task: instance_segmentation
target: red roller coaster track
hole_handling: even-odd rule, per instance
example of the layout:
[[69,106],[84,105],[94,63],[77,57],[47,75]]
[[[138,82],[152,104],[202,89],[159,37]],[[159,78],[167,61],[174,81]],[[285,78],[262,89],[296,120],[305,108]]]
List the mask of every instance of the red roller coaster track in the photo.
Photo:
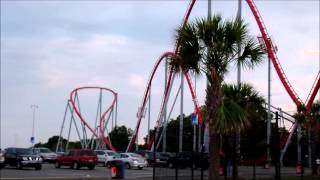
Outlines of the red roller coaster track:
[[[256,6],[252,0],[246,0],[246,1],[250,8],[254,16],[258,26],[262,35],[263,40],[266,46],[268,56],[271,60],[279,78],[290,97],[297,106],[306,105],[307,112],[309,111],[317,93],[319,90],[320,84],[319,73],[312,88],[305,104],[303,102],[293,88],[285,74],[282,68],[275,51],[270,37],[268,34],[265,24],[263,22],[261,15],[260,15]],[[151,84],[156,71],[161,61],[166,58],[174,57],[177,52],[179,48],[179,40],[176,45],[175,53],[171,52],[167,52],[163,54],[158,60],[155,65],[151,73],[151,75],[148,81],[143,100],[138,113],[140,115],[138,118],[137,124],[132,138],[127,148],[127,151],[131,151],[134,143],[135,142],[140,125],[142,117],[146,104],[148,95],[149,95]],[[188,83],[189,89],[191,92],[192,98],[195,105],[196,112],[201,118],[201,113],[191,81],[189,77],[188,73],[184,73]],[[160,113],[161,113],[167,97],[169,92],[168,90],[171,84],[173,73],[171,69],[168,79],[164,97],[162,103]],[[196,0],[191,0],[183,20],[183,27],[187,22],[189,17]],[[158,119],[156,124],[158,125],[160,119]],[[295,128],[291,129],[294,131]]]
[[[176,46],[175,53],[171,52],[167,52],[163,54],[162,55],[156,63],[151,73],[151,75],[148,81],[146,90],[145,91],[143,100],[138,113],[140,116],[138,117],[138,121],[133,135],[131,139],[127,148],[127,151],[131,151],[135,141],[137,137],[137,133],[139,129],[142,118],[141,114],[142,115],[144,111],[151,86],[152,81],[156,71],[159,65],[165,57],[166,58],[174,57],[178,50],[179,46],[179,42],[177,42]],[[189,75],[185,72],[185,76],[187,80],[190,92],[191,92],[192,98],[195,106],[195,110],[199,117],[200,117],[200,122],[202,116],[198,102],[192,86],[190,85],[192,84]],[[165,94],[163,99],[162,102],[160,113],[161,114],[164,107],[165,102],[168,96],[169,88],[171,85],[172,76],[174,76],[172,69],[171,69],[169,73],[169,76],[166,88],[165,90]],[[196,1],[197,0],[191,0],[185,15],[184,18],[182,26],[184,27],[185,26],[187,22],[193,7]],[[156,126],[157,124],[158,126],[161,115],[160,115],[158,121],[157,119]]]
[[[297,106],[300,106],[304,104],[295,91],[290,83],[283,70],[277,56],[272,42],[265,25],[263,22],[262,18],[256,6],[253,1],[254,0],[246,0],[247,4],[249,5],[250,9],[254,16],[263,38],[265,45],[266,45],[268,57],[270,58],[276,71],[278,76],[286,90],[289,95],[294,102]],[[310,109],[316,95],[318,91],[320,86],[320,81],[319,76],[318,74],[316,81],[315,86],[313,86],[313,90],[311,90],[310,97],[311,98],[307,99],[306,105],[307,111]]]
[[[111,113],[111,111],[115,104],[117,100],[117,93],[110,89],[101,87],[93,87],[87,86],[89,87],[80,87],[73,90],[70,94],[70,101],[73,108],[76,114],[84,125],[86,126],[99,141],[104,143],[108,148],[115,151],[115,149],[106,137],[105,137],[103,128],[105,123],[105,118],[107,114]],[[110,92],[113,96],[113,99],[111,104],[108,108],[102,115],[100,119],[99,132],[100,130],[101,137],[98,136],[98,135],[93,129],[87,122],[80,113],[80,112],[75,102],[76,96],[78,93],[78,91],[86,90],[90,90],[91,89],[98,89]]]
[[[305,105],[294,90],[283,70],[277,56],[270,37],[267,31],[265,24],[264,24],[261,16],[253,0],[246,0],[247,4],[249,5],[250,9],[254,16],[263,38],[265,44],[267,49],[267,53],[270,60],[271,59],[273,65],[279,78],[287,92],[297,107],[304,105],[306,106],[306,112],[304,113],[308,113],[310,110],[316,95],[319,90],[320,85],[319,72],[308,96]],[[286,136],[283,136],[280,141],[280,146],[283,150],[282,152],[284,153],[287,146],[288,146],[290,138],[295,130],[297,126],[296,122],[289,130],[290,134]]]

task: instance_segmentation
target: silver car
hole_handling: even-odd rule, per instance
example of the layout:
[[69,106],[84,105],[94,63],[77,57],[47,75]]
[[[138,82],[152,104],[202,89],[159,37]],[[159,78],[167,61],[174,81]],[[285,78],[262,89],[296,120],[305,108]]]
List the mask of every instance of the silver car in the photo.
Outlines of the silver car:
[[103,163],[104,166],[106,166],[110,167],[110,163],[109,163],[110,161],[115,159],[115,155],[116,155],[118,154],[114,151],[110,150],[95,150],[95,151],[97,154],[98,159],[98,163]]
[[120,160],[122,160],[126,168],[129,169],[133,167],[140,169],[142,169],[147,166],[147,162],[145,158],[138,154],[134,153],[121,153],[120,156]]
[[46,148],[33,148],[33,151],[37,154],[42,158],[44,162],[55,162],[57,157],[57,154],[51,151],[50,149]]

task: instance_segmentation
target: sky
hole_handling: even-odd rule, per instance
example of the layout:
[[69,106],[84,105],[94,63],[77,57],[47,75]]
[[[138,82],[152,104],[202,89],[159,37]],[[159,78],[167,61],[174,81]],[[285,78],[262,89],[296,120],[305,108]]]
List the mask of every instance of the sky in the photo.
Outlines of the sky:
[[[59,134],[70,92],[77,87],[86,86],[97,86],[110,88],[119,94],[118,108],[118,125],[125,125],[130,128],[134,129],[137,121],[136,114],[141,102],[148,78],[156,61],[163,52],[174,50],[175,29],[180,25],[189,2],[181,0],[169,1],[162,0],[156,1],[50,1],[1,1],[1,148],[12,146],[27,147],[31,146],[30,139],[32,132],[33,111],[29,105],[34,104],[39,105],[35,112],[35,141],[45,143],[49,137]],[[277,47],[279,60],[289,80],[302,100],[306,99],[319,70],[319,1],[285,0],[287,1],[256,1],[257,5],[268,31]],[[272,70],[271,101],[273,105],[291,113],[295,112],[295,105],[286,92],[273,68]],[[267,58],[263,63],[253,70],[242,70],[242,81],[252,84],[262,96],[267,97]],[[159,68],[152,84],[151,113],[151,127],[153,127],[157,118],[163,93],[164,79],[164,63]],[[100,91],[90,91],[79,94],[82,112],[89,124],[94,125],[94,113],[97,107],[97,99]],[[213,14],[220,14],[225,18],[232,19],[236,17],[237,7],[237,1],[212,1],[212,10]],[[251,35],[256,37],[260,34],[258,28],[247,4],[243,1],[242,16],[247,24]],[[196,3],[189,20],[207,16],[207,1],[201,0]],[[205,94],[205,78],[201,76],[196,79],[196,90],[199,102],[203,105]],[[184,91],[184,114],[190,114],[193,110],[190,93],[186,87]],[[236,67],[231,66],[226,77],[226,83],[236,83]],[[143,119],[139,138],[140,144],[147,131],[147,120]],[[170,106],[178,88],[180,80],[177,76],[173,86],[171,98],[169,102]],[[103,100],[103,107],[107,107],[111,102],[111,95],[104,91]],[[179,115],[180,107],[179,103],[174,107],[172,119]],[[66,124],[62,135],[66,137],[68,128]],[[73,127],[71,139],[76,140],[76,135]],[[71,120],[68,115],[66,122]]]

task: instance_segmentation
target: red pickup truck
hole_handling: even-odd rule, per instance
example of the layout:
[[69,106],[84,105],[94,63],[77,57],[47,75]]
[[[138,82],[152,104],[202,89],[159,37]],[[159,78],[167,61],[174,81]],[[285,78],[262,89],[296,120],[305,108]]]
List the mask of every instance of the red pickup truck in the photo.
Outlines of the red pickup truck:
[[71,149],[68,153],[58,156],[56,160],[55,165],[56,168],[60,168],[62,165],[66,166],[70,166],[70,168],[75,169],[79,169],[84,166],[88,167],[92,171],[95,167],[97,163],[97,156],[95,152],[93,150],[89,149]]

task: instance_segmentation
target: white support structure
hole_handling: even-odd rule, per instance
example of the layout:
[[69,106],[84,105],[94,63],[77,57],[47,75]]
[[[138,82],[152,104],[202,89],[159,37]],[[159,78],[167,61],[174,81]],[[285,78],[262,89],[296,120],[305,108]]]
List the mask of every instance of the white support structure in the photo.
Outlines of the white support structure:
[[184,74],[185,73],[181,72],[181,83],[180,85],[181,89],[180,93],[181,97],[180,106],[180,114],[179,131],[179,152],[182,152],[183,150],[183,122],[184,118],[183,111],[183,101],[184,103],[183,99],[184,81]]

